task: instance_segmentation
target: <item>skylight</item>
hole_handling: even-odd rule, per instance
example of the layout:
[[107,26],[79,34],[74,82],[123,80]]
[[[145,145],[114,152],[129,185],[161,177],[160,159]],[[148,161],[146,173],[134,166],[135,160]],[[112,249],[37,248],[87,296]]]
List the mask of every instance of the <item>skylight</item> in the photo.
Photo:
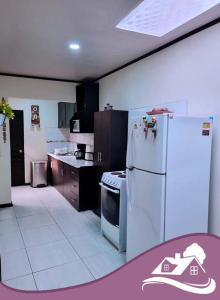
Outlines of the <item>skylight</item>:
[[116,26],[117,28],[155,36],[160,37],[177,28],[183,24],[207,11],[208,10],[220,3],[220,0],[144,0],[127,16]]

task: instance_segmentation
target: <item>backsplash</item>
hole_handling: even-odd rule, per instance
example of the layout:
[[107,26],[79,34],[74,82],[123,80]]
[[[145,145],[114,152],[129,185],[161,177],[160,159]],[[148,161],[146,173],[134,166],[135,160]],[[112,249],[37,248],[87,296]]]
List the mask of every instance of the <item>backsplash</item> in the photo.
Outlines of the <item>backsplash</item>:
[[45,127],[45,131],[46,141],[49,142],[64,142],[69,141],[69,129],[61,128],[47,127],[46,129]]
[[48,143],[47,144],[47,152],[53,153],[55,148],[62,148],[66,147],[68,151],[68,152],[72,152],[75,151],[75,145],[71,142],[50,142]]
[[77,148],[77,144],[79,143],[88,145],[86,147],[86,151],[89,152],[93,152],[94,150],[94,134],[86,133],[85,134],[79,133],[81,134],[75,133],[69,133],[69,129],[62,129],[49,127],[45,129],[45,135],[47,146],[47,151],[50,152],[54,152],[55,147],[56,148],[62,148],[67,147],[68,151],[69,152],[73,152],[78,149]]
[[74,143],[74,149],[76,149],[76,145],[77,143],[86,144],[86,151],[89,152],[93,152],[94,150],[94,134],[92,133],[70,133],[69,136],[69,141],[73,143]]
[[54,152],[54,149],[57,148],[62,148],[66,147],[68,150],[68,152],[73,152],[74,150],[74,145],[73,143],[69,141],[69,129],[59,128],[47,127],[45,130],[45,134],[47,146],[47,151],[50,152]]

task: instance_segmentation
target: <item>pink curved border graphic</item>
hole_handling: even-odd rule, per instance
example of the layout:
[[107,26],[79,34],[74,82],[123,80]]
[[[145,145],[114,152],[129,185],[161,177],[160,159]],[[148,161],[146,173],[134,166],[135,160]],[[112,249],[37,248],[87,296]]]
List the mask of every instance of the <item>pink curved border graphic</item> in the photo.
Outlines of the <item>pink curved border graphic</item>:
[[218,287],[218,279],[220,282],[219,252],[220,254],[220,240],[217,236],[205,234],[193,234],[174,239],[156,247],[142,254],[112,273],[98,280],[81,285],[52,291],[30,292],[20,291],[9,288],[2,284],[0,286],[0,295],[2,299],[25,300],[29,299],[38,300],[75,299],[79,300],[84,299],[118,299],[134,300],[143,299],[154,299],[152,300],[171,299],[185,300],[198,299],[198,295],[178,288],[173,285],[156,282],[158,284],[147,284],[142,292],[142,285],[145,278],[152,278],[151,273],[164,256],[174,255],[175,252],[180,252],[192,243],[198,243],[205,249],[207,256],[205,263],[205,267],[208,277],[212,279],[209,286],[213,288],[214,280],[216,285],[214,291],[210,294],[199,296],[209,300],[220,299],[220,287]]

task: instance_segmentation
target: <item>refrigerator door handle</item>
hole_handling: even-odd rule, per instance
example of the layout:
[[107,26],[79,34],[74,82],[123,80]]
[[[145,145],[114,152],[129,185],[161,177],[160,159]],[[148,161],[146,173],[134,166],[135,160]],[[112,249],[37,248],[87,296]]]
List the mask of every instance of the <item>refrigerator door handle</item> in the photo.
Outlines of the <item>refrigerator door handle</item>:
[[136,167],[133,166],[131,166],[129,167],[126,168],[130,171],[134,171],[132,170]]
[[114,190],[106,186],[101,182],[98,184],[103,188],[113,193],[117,194],[121,193],[117,190]]

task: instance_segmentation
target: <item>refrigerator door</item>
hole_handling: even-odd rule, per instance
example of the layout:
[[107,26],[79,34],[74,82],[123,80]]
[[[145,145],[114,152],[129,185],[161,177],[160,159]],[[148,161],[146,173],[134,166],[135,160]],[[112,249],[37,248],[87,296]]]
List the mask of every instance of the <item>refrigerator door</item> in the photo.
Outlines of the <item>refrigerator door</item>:
[[165,241],[183,235],[193,233],[208,232],[209,195],[210,174],[211,160],[212,132],[212,118],[190,117],[173,117],[169,122],[168,148],[167,163],[166,203]]
[[135,169],[131,171],[127,170],[127,177],[130,185],[128,198],[135,198],[132,205],[128,201],[127,216],[127,260],[129,260],[149,249],[163,242],[164,240],[164,209],[165,187],[165,175],[158,175]]
[[166,155],[167,135],[168,119],[168,115],[158,115],[153,117],[155,117],[157,122],[156,125],[157,131],[155,136],[150,127],[146,133],[144,121],[143,123],[143,117],[137,120],[133,120],[130,125],[128,137],[127,158],[127,168],[131,168],[134,167],[143,170],[149,171],[155,173],[164,174],[166,171]]

